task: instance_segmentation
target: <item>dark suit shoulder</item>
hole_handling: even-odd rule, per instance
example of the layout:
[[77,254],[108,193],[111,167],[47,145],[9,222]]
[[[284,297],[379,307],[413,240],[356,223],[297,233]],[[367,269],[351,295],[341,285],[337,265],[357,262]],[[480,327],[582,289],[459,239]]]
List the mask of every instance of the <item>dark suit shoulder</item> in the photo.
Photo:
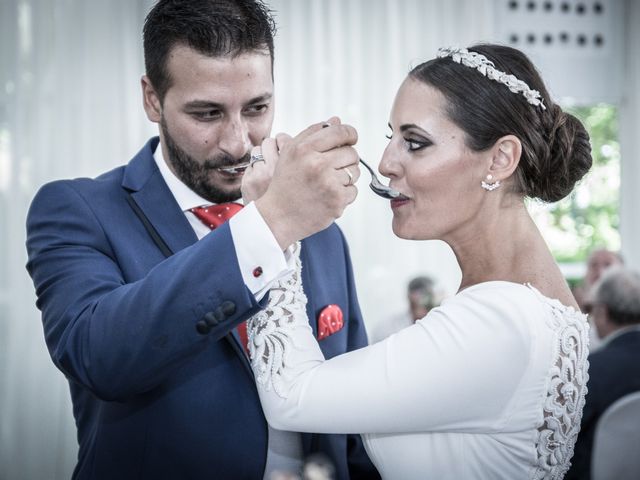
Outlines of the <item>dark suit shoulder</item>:
[[340,249],[345,249],[347,245],[346,240],[342,231],[338,225],[333,222],[329,227],[303,240],[303,244],[308,248],[321,248],[325,249],[329,246]]
[[47,193],[54,193],[67,192],[71,189],[83,197],[88,196],[94,201],[101,195],[109,196],[118,191],[124,191],[123,186],[128,171],[130,176],[136,178],[138,183],[144,183],[155,174],[159,173],[153,158],[153,153],[158,143],[158,138],[154,137],[148,141],[134,157],[126,164],[120,165],[100,174],[93,178],[85,177],[79,177],[71,179],[56,180],[45,184],[38,190]]
[[640,350],[636,349],[640,346],[640,329],[635,329],[624,333],[613,339],[603,351],[610,349],[632,349],[636,350],[640,354]]
[[[617,361],[628,361],[629,356],[640,359],[640,331],[631,331],[622,334],[589,355],[590,368],[596,367],[605,366]],[[640,362],[637,367],[640,369]]]
[[99,191],[101,189],[112,187],[121,183],[125,166],[120,166],[103,173],[94,178],[86,177],[78,177],[70,179],[60,179],[51,181],[46,183],[39,188],[39,191],[51,192],[62,191],[70,188],[80,193]]
[[122,177],[123,167],[119,167],[94,178],[81,177],[73,179],[56,180],[45,184],[39,188],[32,202],[32,208],[43,208],[47,209],[46,204],[54,204],[58,205],[76,201],[80,198],[89,204],[100,205],[106,202],[109,203],[125,193],[120,186]]
[[589,355],[589,374],[587,402],[594,402],[603,409],[625,394],[640,390],[640,332],[630,332],[613,339],[610,343]]

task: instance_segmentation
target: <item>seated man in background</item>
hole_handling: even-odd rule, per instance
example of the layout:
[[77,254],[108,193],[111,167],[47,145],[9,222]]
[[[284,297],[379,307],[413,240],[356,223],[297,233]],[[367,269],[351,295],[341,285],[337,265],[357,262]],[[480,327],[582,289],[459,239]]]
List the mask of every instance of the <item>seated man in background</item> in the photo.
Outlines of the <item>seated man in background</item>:
[[406,327],[410,326],[416,321],[426,316],[431,309],[439,305],[443,295],[432,278],[427,276],[419,276],[414,278],[408,283],[407,290],[408,310],[392,317],[380,323],[368,333],[371,344],[377,342]]
[[607,271],[596,284],[588,297],[587,306],[599,337],[603,340],[601,348],[589,356],[589,380],[587,384],[588,391],[581,424],[581,430],[576,443],[572,466],[564,479],[590,479],[591,457],[595,430],[598,421],[606,409],[616,401],[625,395],[640,390],[640,274],[621,267],[614,267]]
[[585,307],[588,303],[587,299],[589,292],[605,271],[612,266],[620,266],[624,264],[622,256],[617,252],[603,248],[598,248],[591,251],[586,262],[586,271],[583,281],[573,291],[575,298],[584,313]]
[[[589,313],[587,310],[589,293],[605,271],[611,267],[620,266],[624,264],[622,256],[617,252],[603,248],[595,248],[588,256],[585,276],[581,283],[571,290],[583,313]],[[600,338],[596,333],[596,329],[591,319],[590,344],[590,350],[591,352],[600,347],[601,342]]]

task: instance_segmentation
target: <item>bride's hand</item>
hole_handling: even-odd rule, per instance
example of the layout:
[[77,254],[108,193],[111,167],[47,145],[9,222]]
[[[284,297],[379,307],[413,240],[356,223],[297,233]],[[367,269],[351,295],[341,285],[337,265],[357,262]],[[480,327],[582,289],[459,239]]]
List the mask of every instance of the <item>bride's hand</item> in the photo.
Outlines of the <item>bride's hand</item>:
[[[252,159],[250,165],[245,171],[242,181],[241,187],[242,197],[245,204],[258,199],[265,193],[271,181],[279,157],[278,138],[285,134],[279,134],[275,138],[266,138],[260,147],[253,147],[251,154]],[[261,160],[255,160],[255,156],[261,156]]]

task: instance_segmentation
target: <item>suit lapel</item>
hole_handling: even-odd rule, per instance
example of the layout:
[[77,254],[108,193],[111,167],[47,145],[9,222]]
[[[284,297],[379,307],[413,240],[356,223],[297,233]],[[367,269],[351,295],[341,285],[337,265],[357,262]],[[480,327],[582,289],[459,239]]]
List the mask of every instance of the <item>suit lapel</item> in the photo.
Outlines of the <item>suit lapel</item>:
[[158,145],[158,138],[156,137],[148,142],[126,167],[122,184],[123,188],[130,191],[130,196],[138,208],[137,214],[141,213],[173,253],[177,252],[196,242],[197,237],[164,180],[153,158],[153,153]]
[[249,359],[242,345],[236,328],[234,328],[223,338],[229,342],[231,346],[235,351],[237,355],[241,358],[243,366],[250,377],[251,377],[252,381],[254,380],[254,376],[253,371],[250,364]]
[[[310,249],[306,248],[306,243],[303,239],[300,253],[300,257],[302,264],[302,280],[304,292],[307,298],[307,303],[306,312],[313,332],[313,336],[317,339],[317,325],[316,312],[318,308],[315,303],[314,290],[312,287],[313,283],[310,258],[308,254]],[[301,438],[303,453],[306,457],[320,450],[317,444],[319,438],[319,434],[307,433],[300,433]],[[324,354],[324,344],[320,341],[319,345]]]
[[307,297],[307,303],[306,310],[310,325],[312,329],[314,338],[317,338],[317,322],[315,316],[315,312],[317,309],[314,303],[313,288],[311,288],[312,282],[310,268],[310,264],[308,256],[308,249],[304,247],[306,242],[302,241],[300,255],[303,268],[302,269],[302,280],[304,292]]
[[[154,243],[162,243],[168,247],[169,253],[173,254],[193,244],[198,240],[196,235],[163,178],[153,158],[153,154],[159,143],[158,136],[148,142],[126,167],[122,187],[130,191],[130,197],[135,204],[134,208],[136,215],[140,217],[147,230],[151,229],[160,237],[159,241],[154,238]],[[246,370],[253,380],[253,373],[236,329],[232,329],[224,338],[231,346],[241,359]],[[151,237],[156,236],[150,232]]]
[[197,241],[197,236],[166,185],[159,171],[157,171],[143,189],[132,193],[131,196],[155,230],[173,253],[177,252],[191,245]]

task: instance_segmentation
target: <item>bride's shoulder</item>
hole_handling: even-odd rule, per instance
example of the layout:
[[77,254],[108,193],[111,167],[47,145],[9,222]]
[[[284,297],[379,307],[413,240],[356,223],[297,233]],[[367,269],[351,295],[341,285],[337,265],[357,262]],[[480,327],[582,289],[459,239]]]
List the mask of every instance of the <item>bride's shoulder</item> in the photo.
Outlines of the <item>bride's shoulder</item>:
[[470,345],[480,344],[483,348],[489,348],[514,355],[518,352],[528,352],[537,328],[533,325],[540,320],[544,312],[533,295],[526,287],[506,282],[487,282],[466,288],[455,295],[444,300],[441,305],[431,310],[425,318],[416,322],[428,336],[443,341],[448,338],[455,339],[455,344],[464,345],[468,350]]
[[496,280],[479,283],[468,287],[448,299],[449,302],[463,304],[475,304],[498,307],[505,305],[517,304],[521,305],[538,303],[539,301],[535,294],[535,290],[528,284],[522,284],[508,281]]
[[453,311],[461,309],[476,312],[478,316],[510,319],[511,321],[536,322],[544,318],[560,318],[572,322],[586,322],[586,316],[570,305],[566,305],[558,299],[547,297],[531,284],[526,283],[522,284],[508,281],[488,281],[471,286],[463,290],[443,303],[443,307],[447,308]]
[[[507,324],[513,327],[524,326],[532,322],[536,322],[549,315],[549,307],[554,304],[553,299],[548,299],[530,285],[504,281],[489,281],[476,284],[468,287],[442,302],[439,313],[450,319],[472,319],[482,321],[485,325]],[[560,302],[556,301],[559,307]]]
[[540,315],[539,304],[534,295],[526,286],[506,281],[491,281],[477,284],[468,287],[451,297],[446,298],[439,307],[433,309],[425,319],[441,317],[448,322],[464,322],[468,327],[477,322],[486,326],[491,325],[492,327],[499,323],[506,322],[513,323],[513,319],[522,320],[523,312],[534,315]]

